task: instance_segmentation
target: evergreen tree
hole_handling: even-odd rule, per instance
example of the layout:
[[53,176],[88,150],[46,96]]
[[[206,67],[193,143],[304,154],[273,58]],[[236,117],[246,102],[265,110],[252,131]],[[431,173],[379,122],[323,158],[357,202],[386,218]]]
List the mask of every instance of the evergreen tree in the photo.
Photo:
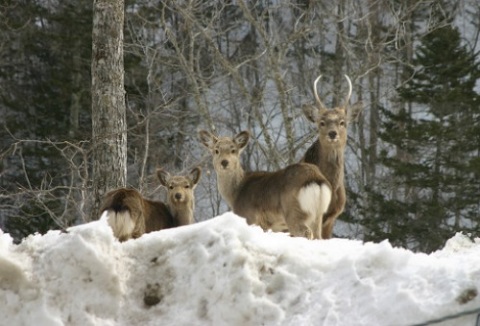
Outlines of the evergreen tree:
[[0,52],[0,107],[1,113],[0,144],[2,151],[0,190],[5,193],[0,210],[0,227],[14,236],[17,241],[27,234],[65,227],[75,222],[77,209],[65,199],[69,193],[73,175],[72,171],[53,142],[64,141],[75,143],[91,136],[90,72],[92,21],[92,6],[90,2],[61,2],[54,6],[44,2],[32,1],[19,1],[6,4],[2,12],[2,36],[5,41]]
[[385,151],[383,158],[384,165],[391,169],[397,186],[396,195],[390,198],[380,195],[381,210],[395,206],[395,213],[388,216],[386,228],[381,229],[386,237],[397,243],[427,252],[440,248],[455,232],[475,229],[479,224],[474,220],[478,215],[479,208],[478,198],[480,183],[478,179],[478,163],[476,158],[480,147],[478,140],[478,118],[480,111],[479,96],[474,90],[475,82],[480,76],[480,71],[476,56],[462,43],[459,31],[451,23],[433,30],[422,40],[422,44],[417,48],[413,64],[412,79],[398,89],[399,98],[406,104],[406,108],[397,114],[385,111],[384,128],[382,139],[395,147],[396,151]]

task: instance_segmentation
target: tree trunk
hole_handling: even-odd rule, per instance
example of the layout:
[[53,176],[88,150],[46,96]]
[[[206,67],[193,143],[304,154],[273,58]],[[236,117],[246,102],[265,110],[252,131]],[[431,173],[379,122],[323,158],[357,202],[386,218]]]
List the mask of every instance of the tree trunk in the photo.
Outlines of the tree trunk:
[[[82,89],[81,85],[82,83],[82,72],[81,55],[78,50],[73,56],[72,61],[72,89],[70,109],[70,117],[69,134],[72,139],[78,137],[79,125],[79,117],[81,109],[81,105]],[[75,49],[80,49],[82,45],[79,40],[75,44]]]
[[92,219],[98,219],[100,212],[98,211],[101,200],[106,191],[126,185],[127,163],[127,152],[126,113],[124,83],[123,46],[124,0],[95,0],[93,14],[92,51],[92,116],[93,138],[93,196]]

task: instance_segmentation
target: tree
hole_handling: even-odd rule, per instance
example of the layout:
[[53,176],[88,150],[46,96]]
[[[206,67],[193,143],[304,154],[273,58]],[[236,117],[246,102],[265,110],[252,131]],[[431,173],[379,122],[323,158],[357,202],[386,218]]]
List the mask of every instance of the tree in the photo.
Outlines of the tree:
[[[397,213],[387,221],[386,236],[394,241],[401,239],[409,239],[409,246],[427,252],[438,249],[454,232],[479,227],[475,219],[479,208],[478,197],[479,183],[475,177],[478,172],[471,170],[480,148],[477,137],[472,135],[479,131],[476,122],[480,113],[479,96],[474,89],[476,80],[480,77],[480,70],[476,55],[462,42],[459,31],[444,17],[440,17],[440,24],[427,35],[416,50],[411,73],[412,78],[398,89],[400,99],[411,107],[411,111],[404,109],[397,114],[385,111],[384,130],[381,138],[407,154],[399,156],[394,152],[384,152],[384,165],[392,170],[399,191],[403,191],[403,199],[387,199],[384,203],[398,209]],[[434,11],[434,18],[442,14]]]
[[[128,132],[127,157],[128,173],[126,183],[141,190],[146,197],[161,197],[152,173],[159,166],[181,173],[199,164],[205,165],[205,172],[197,190],[196,220],[209,218],[228,209],[217,192],[214,174],[209,172],[205,151],[198,146],[197,129],[204,128],[231,135],[248,128],[254,136],[242,159],[247,168],[253,170],[275,170],[299,159],[316,136],[316,129],[302,116],[301,105],[313,101],[312,82],[319,73],[324,75],[317,87],[331,106],[344,96],[344,72],[352,78],[354,88],[352,103],[363,100],[363,114],[350,125],[345,171],[348,195],[346,211],[340,217],[334,233],[340,236],[370,240],[394,239],[394,243],[409,247],[417,238],[403,236],[413,217],[422,215],[413,204],[421,191],[419,186],[394,175],[394,160],[405,165],[421,161],[422,153],[407,153],[419,144],[410,136],[402,141],[388,139],[406,134],[400,131],[419,122],[418,108],[432,105],[402,98],[395,90],[398,85],[404,85],[418,69],[411,70],[414,46],[435,29],[453,23],[433,21],[431,7],[442,5],[459,26],[464,42],[478,48],[480,5],[474,0],[423,1],[419,0],[391,1],[364,0],[318,1],[291,0],[281,1],[169,1],[125,0],[124,53],[127,126],[115,125],[109,134],[92,136],[92,117],[104,97],[92,93],[90,69],[96,56],[107,54],[102,50],[92,57],[92,5],[87,1],[7,1],[0,9],[0,156],[0,227],[15,235],[16,240],[29,233],[68,226],[89,220],[93,197],[92,184],[104,190],[124,185],[122,176],[104,180],[99,166],[124,170],[122,159],[102,165],[98,155],[112,155]],[[461,129],[471,141],[470,155],[474,156],[479,137],[477,115]],[[478,214],[466,197],[456,204],[464,207],[457,215],[461,225]],[[465,167],[473,181],[480,175],[480,159],[466,158]],[[123,121],[114,116],[124,109],[118,105],[116,113],[94,118],[104,124]],[[469,198],[478,192],[476,182],[468,182],[465,191]],[[104,90],[121,105],[124,97]],[[379,130],[391,132],[380,139]],[[93,164],[100,178],[92,176]],[[94,133],[106,131],[101,125]],[[102,18],[96,18],[96,24],[103,23]]]
[[92,113],[93,147],[93,198],[92,219],[99,216],[98,210],[103,196],[107,190],[117,188],[126,185],[127,165],[127,139],[125,93],[124,89],[123,44],[124,0],[95,0],[94,5],[92,43]]
[[89,65],[91,58],[91,4],[62,2],[53,8],[47,3],[40,1],[7,1],[0,11],[1,20],[0,71],[0,149],[0,194],[0,226],[5,232],[10,232],[16,241],[31,233],[67,227],[85,221],[82,207],[88,197],[84,194],[89,176],[88,167],[88,149],[85,140],[86,135],[91,136],[90,70]]

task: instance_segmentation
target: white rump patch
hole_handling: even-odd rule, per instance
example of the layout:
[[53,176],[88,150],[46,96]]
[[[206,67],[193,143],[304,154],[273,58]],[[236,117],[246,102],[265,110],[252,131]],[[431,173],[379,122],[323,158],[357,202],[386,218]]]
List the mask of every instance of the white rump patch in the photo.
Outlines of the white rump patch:
[[[112,210],[108,210],[107,215],[108,224],[109,224],[113,231],[113,233],[117,238],[124,237],[130,237],[135,227],[135,223],[132,219],[128,210],[116,213]],[[103,213],[102,216],[103,218]]]
[[108,224],[108,220],[109,212],[110,211],[106,210],[104,211],[103,211],[99,220],[102,221],[106,221]]
[[323,215],[327,210],[331,200],[332,193],[330,188],[325,184],[319,185],[316,183],[312,183],[300,189],[298,196],[299,203],[302,210],[314,219],[318,217]]

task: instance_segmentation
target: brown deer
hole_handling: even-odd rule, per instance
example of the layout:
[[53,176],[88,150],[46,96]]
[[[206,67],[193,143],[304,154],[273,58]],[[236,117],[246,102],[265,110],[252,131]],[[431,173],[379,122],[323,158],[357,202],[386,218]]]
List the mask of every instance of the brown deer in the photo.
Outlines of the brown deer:
[[137,238],[146,233],[193,223],[194,203],[194,189],[200,179],[201,173],[201,169],[197,167],[192,170],[188,176],[172,176],[167,172],[161,169],[157,169],[157,176],[160,181],[161,185],[167,189],[167,197],[166,204],[160,201],[153,201],[145,198],[135,189],[122,188],[111,191],[105,195],[101,209],[101,212],[107,211],[107,220],[113,231],[114,235],[121,241],[125,241],[131,238]]
[[242,131],[232,138],[228,137],[218,137],[207,131],[203,130],[199,132],[200,142],[210,150],[213,158],[213,165],[217,175],[217,183],[220,194],[236,215],[246,218],[248,224],[256,224],[264,229],[279,232],[288,230],[292,236],[302,236],[310,239],[314,238],[321,239],[321,232],[322,218],[330,202],[331,194],[331,186],[315,165],[304,163],[297,163],[275,172],[245,172],[240,162],[240,154],[249,141],[250,135],[248,131]]
[[314,93],[318,106],[308,105],[303,105],[303,111],[306,117],[312,122],[317,124],[318,130],[318,137],[314,143],[309,147],[301,161],[317,165],[320,170],[331,184],[333,193],[331,201],[323,220],[322,237],[326,239],[331,238],[333,231],[333,227],[336,219],[344,210],[346,199],[346,193],[344,183],[344,157],[347,140],[347,108],[352,92],[352,84],[349,77],[345,75],[349,88],[349,90],[342,106],[336,107],[332,109],[327,109],[320,99],[317,92],[317,84],[321,77],[321,75],[314,81]]

